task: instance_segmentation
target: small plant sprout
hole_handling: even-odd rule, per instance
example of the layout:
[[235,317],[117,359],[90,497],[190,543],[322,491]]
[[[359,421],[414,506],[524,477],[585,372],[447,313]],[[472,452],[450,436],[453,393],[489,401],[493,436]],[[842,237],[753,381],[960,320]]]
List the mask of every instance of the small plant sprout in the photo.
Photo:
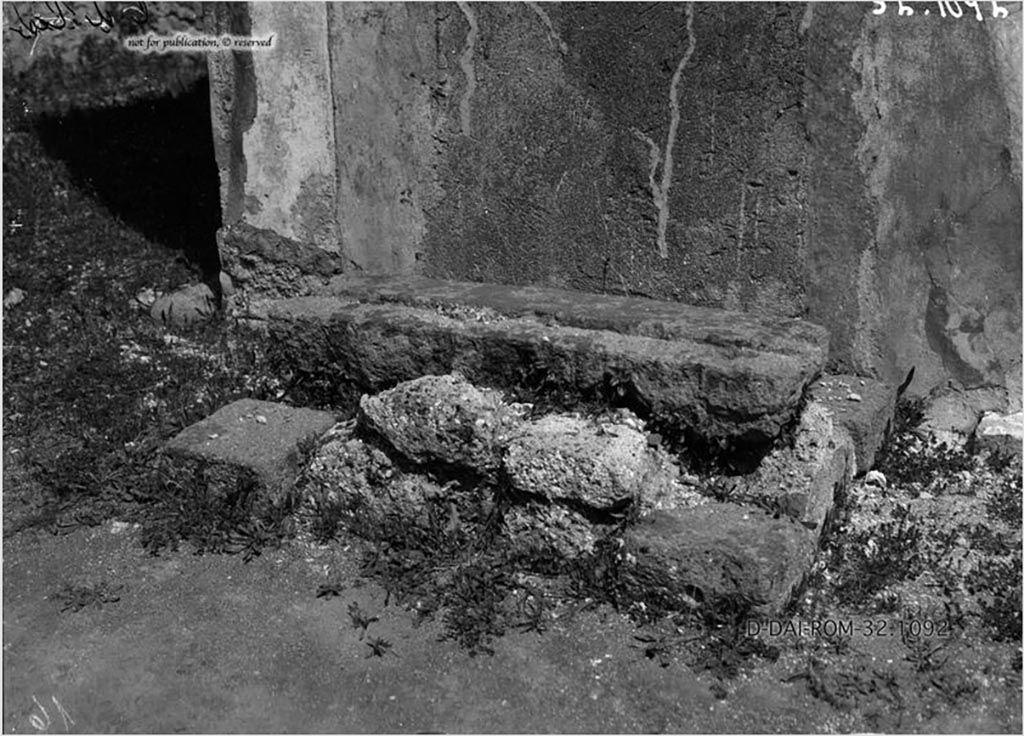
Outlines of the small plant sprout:
[[388,641],[382,638],[374,637],[366,640],[366,645],[370,647],[370,651],[365,658],[376,657],[384,657],[384,655],[390,653],[396,655],[392,650],[392,644]]
[[114,603],[120,600],[120,591],[125,587],[122,585],[114,586],[104,583],[93,586],[80,585],[76,586],[65,583],[61,589],[52,596],[54,600],[62,603],[61,612],[77,612],[89,606],[101,608],[104,603]]
[[340,596],[347,587],[342,583],[333,581],[318,586],[316,593],[316,598],[331,598]]
[[353,627],[361,629],[360,638],[363,638],[369,625],[379,620],[379,617],[367,615],[360,607],[358,603],[353,601],[348,605],[348,613],[352,623]]

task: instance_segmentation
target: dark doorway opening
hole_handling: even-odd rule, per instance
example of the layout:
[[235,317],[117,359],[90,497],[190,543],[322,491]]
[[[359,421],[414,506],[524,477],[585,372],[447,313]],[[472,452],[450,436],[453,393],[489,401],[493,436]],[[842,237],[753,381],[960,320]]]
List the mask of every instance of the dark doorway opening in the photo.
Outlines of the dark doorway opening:
[[208,80],[202,79],[191,89],[176,96],[141,101],[126,107],[78,111],[41,120],[38,128],[42,142],[51,154],[65,161],[76,179],[124,222],[157,243],[178,251],[200,270],[205,281],[213,280],[221,269],[215,235],[221,224],[218,175],[212,137]]

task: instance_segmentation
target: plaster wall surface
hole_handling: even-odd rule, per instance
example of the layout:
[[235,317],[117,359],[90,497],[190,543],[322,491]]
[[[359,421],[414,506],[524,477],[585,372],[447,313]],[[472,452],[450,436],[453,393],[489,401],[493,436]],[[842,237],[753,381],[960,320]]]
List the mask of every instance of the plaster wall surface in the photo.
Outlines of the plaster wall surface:
[[331,93],[327,5],[320,3],[256,3],[248,4],[253,38],[275,37],[274,47],[250,52],[258,106],[251,126],[244,134],[243,152],[246,172],[243,220],[257,228],[272,229],[283,236],[309,243],[336,253],[340,248],[334,204],[337,192],[335,162],[334,115]]
[[[1021,281],[1019,3],[1007,19],[899,17],[894,8],[878,17],[867,3],[535,3],[357,4],[329,5],[322,25],[306,24],[280,52],[299,56],[316,47],[312,65],[253,59],[259,112],[246,138],[245,219],[341,254],[347,269],[637,295],[816,321],[831,330],[831,367],[898,382],[915,366],[914,394],[946,381],[1006,387],[1019,407]],[[316,165],[334,156],[336,232],[319,227],[321,210],[296,207],[295,182],[317,172],[315,191],[329,194],[328,169]],[[291,10],[252,9],[282,29]],[[301,103],[299,89],[323,98]]]
[[[1006,4],[1006,9],[1009,14],[1007,18],[998,22],[985,23],[984,27],[989,35],[991,51],[995,67],[999,75],[1011,124],[1012,140],[1020,142],[1022,134],[1022,113],[1024,113],[1024,99],[1022,99],[1022,71],[1024,71],[1024,48],[1022,48],[1024,13],[1020,2]],[[1021,176],[1021,145],[1010,146],[1016,176],[1019,180]]]
[[430,87],[437,75],[432,55],[434,5],[401,3],[332,3],[327,6],[330,34],[330,89],[334,102],[333,132],[337,142],[337,201],[341,246],[350,268],[368,272],[410,272],[418,262],[427,224],[426,210],[435,198],[432,173],[434,149]]
[[[246,167],[243,145],[244,136],[252,127],[257,109],[256,84],[251,50],[234,50],[225,53],[211,54],[206,58],[210,79],[210,102],[212,135],[219,177],[223,224],[229,227],[241,221],[245,197]],[[220,3],[216,6],[214,19],[216,34],[250,35],[251,26],[247,3],[228,4]]]
[[1021,181],[1014,171],[1014,152],[1021,144],[1005,105],[1014,92],[1006,87],[990,51],[984,26],[975,22],[927,23],[910,18],[868,16],[863,23],[852,61],[862,81],[852,100],[864,126],[856,153],[874,209],[873,237],[863,254],[856,295],[873,338],[854,344],[853,360],[892,378],[916,365],[920,388],[928,388],[951,378],[967,386],[1006,385],[1020,407],[1021,333]]

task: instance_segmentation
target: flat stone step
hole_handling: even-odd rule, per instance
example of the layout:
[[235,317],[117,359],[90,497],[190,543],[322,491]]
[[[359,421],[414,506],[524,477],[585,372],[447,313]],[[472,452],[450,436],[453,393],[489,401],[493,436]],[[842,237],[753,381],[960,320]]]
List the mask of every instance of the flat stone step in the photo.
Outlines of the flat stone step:
[[744,348],[800,357],[817,350],[827,353],[829,336],[825,328],[800,319],[767,320],[745,312],[687,305],[676,302],[598,294],[552,288],[452,281],[409,276],[376,276],[346,275],[333,278],[324,295],[353,299],[363,303],[391,303],[422,307],[458,305],[488,309],[508,317],[534,317],[565,326],[616,332],[622,334],[706,344],[723,348]]
[[208,417],[184,429],[164,446],[164,452],[181,467],[201,476],[214,500],[229,500],[243,488],[249,497],[240,500],[248,504],[262,502],[277,503],[283,500],[291,490],[301,467],[303,443],[317,438],[333,426],[336,420],[332,413],[243,398],[221,408]]
[[615,390],[647,416],[668,417],[703,437],[755,444],[772,440],[795,415],[808,384],[822,371],[827,356],[828,334],[824,328],[799,320],[765,320],[749,314],[643,299],[606,296],[559,290],[386,277],[348,277],[332,281],[328,294],[271,301],[267,312],[272,335],[303,361],[304,368],[355,383],[361,391],[373,393],[421,376],[458,371],[477,385],[499,388],[529,385],[584,399]]

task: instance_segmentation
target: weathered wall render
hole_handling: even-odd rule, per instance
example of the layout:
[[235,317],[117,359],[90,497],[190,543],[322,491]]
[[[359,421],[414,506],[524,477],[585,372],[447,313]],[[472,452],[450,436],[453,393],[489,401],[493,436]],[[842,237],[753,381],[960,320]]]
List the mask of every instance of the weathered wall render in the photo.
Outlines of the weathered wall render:
[[[595,292],[631,294],[817,321],[832,332],[832,366],[897,382],[916,365],[915,394],[948,380],[1006,387],[1019,408],[1021,260],[1019,70],[1012,56],[1020,47],[1020,6],[1007,3],[1008,19],[873,15],[870,4],[781,3],[379,4],[249,4],[253,35],[279,33],[277,56],[252,54],[256,115],[215,116],[218,136],[243,136],[244,160],[221,168],[245,172],[241,221],[337,254],[344,270],[553,286]],[[214,106],[248,104],[224,75],[215,78]],[[238,196],[227,193],[225,211],[238,211]]]

